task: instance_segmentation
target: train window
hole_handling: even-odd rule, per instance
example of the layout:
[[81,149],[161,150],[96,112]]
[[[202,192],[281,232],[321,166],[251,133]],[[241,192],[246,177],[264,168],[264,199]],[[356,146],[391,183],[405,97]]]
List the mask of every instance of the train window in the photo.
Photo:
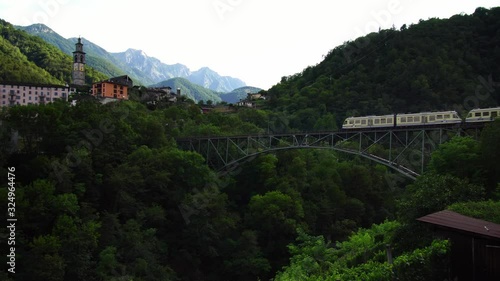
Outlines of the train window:
[[443,115],[436,115],[436,119],[438,120],[442,120],[443,119]]
[[407,120],[407,122],[413,122],[413,117],[408,117]]
[[430,115],[432,116],[429,116],[429,121],[435,121],[436,117],[434,115]]
[[400,121],[401,119],[401,122],[406,122],[406,117],[401,117]]
[[444,114],[444,119],[449,119],[450,117],[449,113],[448,115],[447,113],[445,116]]
[[380,124],[380,119],[374,119],[374,124]]
[[489,112],[484,112],[483,111],[482,116],[489,116]]
[[350,125],[354,124],[354,121],[353,120],[349,120],[349,124],[352,124]]
[[366,125],[367,121],[366,123],[367,120],[365,119],[360,121],[362,122],[361,123],[362,125]]
[[393,121],[393,119],[392,118],[388,118],[387,121],[387,123],[392,123]]
[[360,124],[360,120],[355,120],[355,124]]
[[475,112],[474,115],[474,117],[480,117],[481,115],[481,113],[479,112]]
[[420,116],[415,116],[414,119],[415,122],[420,122]]
[[386,119],[384,118],[381,119],[381,124],[386,124]]

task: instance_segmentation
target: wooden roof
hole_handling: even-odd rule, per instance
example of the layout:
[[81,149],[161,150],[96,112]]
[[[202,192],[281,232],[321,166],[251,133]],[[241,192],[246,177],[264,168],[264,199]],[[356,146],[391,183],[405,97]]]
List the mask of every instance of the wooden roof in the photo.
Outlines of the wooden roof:
[[446,228],[477,235],[500,239],[500,225],[491,222],[470,217],[462,215],[452,211],[446,210],[436,212],[417,219],[417,220]]

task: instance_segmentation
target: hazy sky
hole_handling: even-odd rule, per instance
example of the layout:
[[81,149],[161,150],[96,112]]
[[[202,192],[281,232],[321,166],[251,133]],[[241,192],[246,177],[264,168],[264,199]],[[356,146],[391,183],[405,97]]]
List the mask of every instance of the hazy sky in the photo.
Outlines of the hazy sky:
[[372,0],[344,1],[322,0],[141,0],[0,0],[0,18],[16,25],[29,25],[35,23],[44,23],[65,38],[82,36],[110,52],[122,52],[129,48],[143,50],[148,56],[155,57],[168,64],[182,63],[194,71],[206,65],[220,74],[240,78],[248,85],[266,89],[280,81],[281,77],[298,73],[308,66],[317,64],[328,51],[348,40],[352,40],[367,33],[394,26],[398,29],[404,24],[408,25],[430,17],[445,18],[461,13],[471,14],[479,6],[487,8],[500,6],[500,1],[482,0]]

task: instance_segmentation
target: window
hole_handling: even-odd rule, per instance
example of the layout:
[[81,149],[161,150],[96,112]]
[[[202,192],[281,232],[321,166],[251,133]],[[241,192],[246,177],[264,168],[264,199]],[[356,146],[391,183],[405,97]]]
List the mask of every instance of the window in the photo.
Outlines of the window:
[[393,122],[393,119],[392,118],[388,118],[387,120],[387,124],[388,122],[389,124]]
[[365,119],[361,120],[361,124],[364,125],[368,124],[367,123],[367,121],[368,120]]
[[481,113],[479,112],[475,112],[474,115],[474,117],[480,117],[481,115]]
[[374,124],[380,124],[380,119],[375,119],[374,122]]
[[413,122],[413,117],[411,116],[407,118],[407,122]]
[[420,116],[415,116],[414,118],[414,122],[420,122],[421,120]]
[[438,120],[442,120],[443,119],[443,115],[436,115],[436,119]]
[[353,125],[354,123],[354,121],[353,120],[349,120],[349,124]]
[[386,119],[384,118],[381,119],[381,124],[386,124]]
[[444,117],[444,119],[450,119],[450,115],[449,114],[445,114]]
[[432,115],[430,116],[429,117],[429,121],[431,121],[431,122],[436,120],[436,116]]
[[489,116],[489,112],[484,112],[483,111],[482,116]]
[[401,117],[401,122],[406,122],[406,117]]
[[359,120],[355,120],[355,124],[359,124],[358,125],[360,124],[360,120],[358,119]]

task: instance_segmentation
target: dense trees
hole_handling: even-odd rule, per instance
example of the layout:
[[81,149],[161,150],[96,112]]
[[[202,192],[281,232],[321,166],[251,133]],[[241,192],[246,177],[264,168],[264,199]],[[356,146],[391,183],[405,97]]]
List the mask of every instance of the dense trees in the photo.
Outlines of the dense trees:
[[[475,82],[461,80],[462,71],[448,57],[463,57],[467,63],[479,67],[480,57],[474,52],[446,52],[411,38],[449,25],[434,19],[398,31],[392,30],[369,35],[367,48],[378,55],[370,58],[352,42],[333,50],[317,68],[309,67],[301,74],[285,78],[268,93],[272,98],[264,109],[241,109],[231,114],[212,112],[204,114],[194,102],[187,99],[153,108],[136,101],[123,101],[103,105],[92,99],[81,98],[74,106],[61,101],[49,104],[3,108],[0,114],[0,173],[7,175],[6,167],[16,167],[16,262],[19,269],[15,280],[217,280],[296,280],[445,280],[449,242],[434,239],[430,230],[414,219],[447,208],[471,216],[498,222],[498,172],[500,121],[492,122],[482,131],[481,138],[455,137],[439,146],[432,156],[426,172],[406,187],[386,167],[367,162],[360,157],[343,155],[331,150],[281,150],[274,153],[260,154],[220,178],[199,154],[178,150],[174,138],[188,136],[282,133],[297,130],[333,130],[344,115],[368,113],[368,109],[382,113],[456,102],[454,94],[473,89]],[[479,31],[466,32],[457,39],[451,31],[443,33],[445,46],[450,39],[461,45],[478,44],[481,49],[488,44],[481,36],[476,43],[469,43],[470,37],[491,35],[497,8],[488,14],[479,8],[474,15],[453,18],[454,24],[478,24]],[[0,188],[0,203],[6,207],[7,188]],[[482,66],[486,72],[497,67],[489,63]],[[387,259],[388,248],[393,255],[392,263]],[[440,58],[443,62],[436,66],[432,60]],[[7,229],[2,227],[0,234],[5,237]],[[491,56],[488,48],[480,52]],[[389,71],[371,72],[372,68]],[[431,75],[423,74],[432,67]],[[443,93],[453,94],[448,100]],[[2,280],[10,276],[0,273]],[[413,48],[398,48],[414,44]]]
[[[492,167],[500,123],[494,122],[485,128],[480,139],[456,137],[442,144],[433,154],[427,172],[404,190],[396,188],[403,182],[392,183],[386,167],[367,163],[358,157],[348,157],[329,150],[285,150],[272,154],[261,154],[220,179],[197,153],[178,150],[172,138],[190,135],[204,125],[221,134],[260,132],[275,130],[268,122],[278,116],[266,110],[251,111],[247,108],[229,116],[214,112],[203,115],[192,102],[179,103],[163,109],[150,110],[139,102],[125,101],[103,105],[94,101],[82,99],[74,106],[61,102],[4,109],[1,115],[2,167],[16,166],[16,204],[19,222],[18,234],[18,265],[26,270],[15,276],[21,280],[31,280],[35,276],[50,280],[117,280],[132,278],[139,280],[254,280],[271,278],[279,271],[278,280],[300,276],[311,278],[379,278],[409,272],[408,266],[423,260],[426,265],[418,275],[440,276],[432,265],[446,254],[446,242],[433,241],[432,233],[414,221],[418,217],[449,207],[470,215],[496,220],[496,214],[486,211],[497,203],[495,188],[489,188],[497,179]],[[390,266],[385,262],[385,244],[393,246],[394,264]],[[293,246],[299,236],[299,245]]]

